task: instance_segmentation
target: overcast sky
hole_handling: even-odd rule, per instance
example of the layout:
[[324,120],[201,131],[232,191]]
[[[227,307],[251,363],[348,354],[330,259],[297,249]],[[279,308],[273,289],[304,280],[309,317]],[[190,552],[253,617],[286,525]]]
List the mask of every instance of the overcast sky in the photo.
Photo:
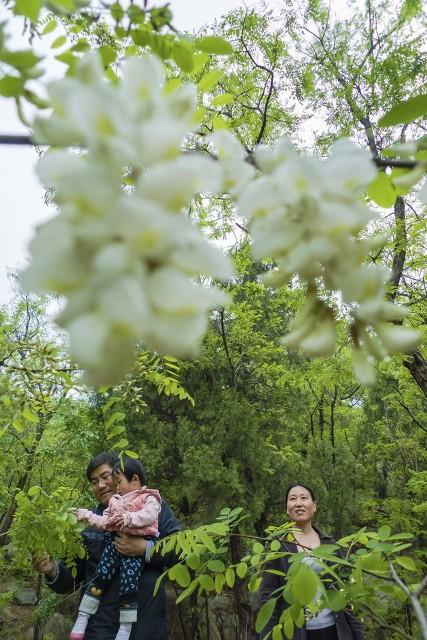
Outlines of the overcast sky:
[[[38,158],[33,148],[25,147],[0,146],[0,304],[6,303],[9,297],[9,287],[7,277],[8,270],[24,266],[27,258],[27,245],[33,234],[35,226],[51,215],[54,211],[48,209],[43,202],[44,192],[33,172]],[[174,16],[174,25],[181,30],[196,30],[205,24],[210,22],[236,7],[256,5],[256,0],[215,0],[207,3],[200,0],[171,0],[171,6]],[[0,133],[26,133],[25,129],[16,116],[14,101],[0,97]],[[13,48],[25,47],[25,42],[20,36],[19,30],[23,26],[16,24],[10,43]],[[56,68],[64,68],[62,64],[57,63],[57,67],[49,65],[49,72],[55,76]],[[0,12],[3,19],[5,11],[0,6]]]

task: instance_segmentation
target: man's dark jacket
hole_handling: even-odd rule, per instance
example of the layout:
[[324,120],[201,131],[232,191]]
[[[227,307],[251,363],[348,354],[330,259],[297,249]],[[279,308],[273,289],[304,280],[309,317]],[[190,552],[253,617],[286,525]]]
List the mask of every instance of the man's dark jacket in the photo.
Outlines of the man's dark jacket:
[[[284,577],[270,572],[269,569],[280,571],[287,575],[289,564],[289,557],[285,556],[266,563],[261,585],[260,590],[260,605],[267,601],[277,589],[284,585]],[[351,612],[347,610],[334,613],[335,617],[338,639],[341,640],[364,640],[363,626]],[[260,636],[261,640],[267,636],[267,635],[279,621],[281,615],[288,605],[286,601],[282,597],[278,597],[275,608],[272,616],[267,624],[263,629]],[[321,544],[333,544],[336,542],[332,538],[315,527],[313,527],[319,535]],[[282,542],[282,552],[295,553],[299,552],[296,544],[289,542]],[[301,629],[295,629],[293,640],[306,640],[307,636],[305,626]]]
[[[138,597],[138,618],[133,628],[130,640],[169,640],[166,611],[166,600],[163,582],[155,597],[152,597],[156,581],[165,568],[165,559],[159,554],[154,554],[149,564],[145,564],[142,575]],[[62,594],[71,592],[82,586],[83,590],[86,586],[95,576],[98,563],[104,547],[104,532],[87,527],[82,534],[87,552],[87,557],[82,560],[77,559],[77,577],[73,578],[70,570],[62,561],[58,563],[58,575],[53,582],[46,581],[49,587],[57,593]],[[90,618],[85,635],[85,640],[114,640],[119,626],[119,576],[117,572],[111,585],[102,598],[97,613]],[[159,517],[159,527],[160,537],[164,537],[180,530],[180,525],[169,506],[163,500],[161,513]],[[100,504],[94,513],[102,514],[104,507]]]

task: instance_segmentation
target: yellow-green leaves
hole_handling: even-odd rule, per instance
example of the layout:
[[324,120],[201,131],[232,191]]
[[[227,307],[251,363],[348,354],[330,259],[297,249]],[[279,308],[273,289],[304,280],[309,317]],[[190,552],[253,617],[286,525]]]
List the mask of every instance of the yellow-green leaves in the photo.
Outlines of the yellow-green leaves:
[[51,47],[52,49],[56,49],[61,47],[65,44],[67,40],[65,35],[60,35],[62,36],[59,36],[52,42]]
[[257,616],[256,622],[255,629],[257,633],[261,632],[266,625],[270,619],[274,611],[277,602],[277,598],[271,598],[264,603],[261,608]]
[[295,599],[300,603],[304,605],[310,604],[316,596],[319,585],[319,580],[315,572],[304,564],[300,564],[296,574],[292,582],[292,589]]
[[169,570],[168,575],[171,580],[175,581],[182,587],[188,587],[191,581],[190,573],[189,573],[188,569],[185,565],[181,564],[177,564]]
[[30,50],[20,50],[14,51],[2,50],[0,53],[0,61],[8,64],[19,70],[28,69],[35,66],[41,59],[40,57],[35,54]]
[[396,199],[396,192],[392,184],[388,175],[384,172],[379,172],[375,179],[370,183],[367,189],[367,193],[368,197],[381,207],[388,208],[393,206]]
[[6,75],[0,79],[0,95],[7,97],[15,97],[19,96],[22,92],[24,87],[25,82],[23,78]]
[[217,96],[212,99],[211,104],[213,106],[220,106],[232,104],[235,98],[234,94],[229,93],[225,93]]
[[394,106],[379,120],[378,125],[381,127],[387,127],[411,122],[419,118],[427,115],[427,94],[421,94],[419,95],[404,101],[400,102]]
[[202,38],[201,38],[195,42],[195,47],[200,50],[204,52],[219,55],[229,55],[233,52],[233,48],[231,44],[223,38],[216,36],[207,36]]
[[16,0],[15,3],[14,12],[18,15],[22,15],[29,19],[33,22],[36,22],[38,19],[42,5],[41,0]]
[[199,91],[208,91],[214,88],[220,80],[222,73],[219,69],[215,69],[209,72],[202,77],[198,84]]
[[178,40],[174,45],[172,49],[172,57],[181,70],[187,73],[192,73],[194,66],[194,60],[191,45],[182,40]]
[[413,559],[409,557],[402,556],[398,556],[395,558],[395,562],[396,562],[405,569],[411,571],[416,571],[416,566]]

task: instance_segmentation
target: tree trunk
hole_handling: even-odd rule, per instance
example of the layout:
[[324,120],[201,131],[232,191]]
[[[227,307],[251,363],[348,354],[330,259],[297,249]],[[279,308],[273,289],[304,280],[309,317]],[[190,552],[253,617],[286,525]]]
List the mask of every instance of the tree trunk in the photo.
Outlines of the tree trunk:
[[[243,580],[236,580],[233,589],[235,608],[237,619],[236,632],[235,636],[236,640],[249,640],[251,628],[251,609],[247,594],[247,589]],[[232,563],[238,563],[242,557],[241,540],[237,535],[231,537],[230,545],[231,547],[231,555]],[[239,528],[236,529],[236,534],[239,534]]]
[[422,355],[419,349],[417,349],[404,359],[404,365],[408,370],[411,374],[414,380],[427,398],[427,362]]

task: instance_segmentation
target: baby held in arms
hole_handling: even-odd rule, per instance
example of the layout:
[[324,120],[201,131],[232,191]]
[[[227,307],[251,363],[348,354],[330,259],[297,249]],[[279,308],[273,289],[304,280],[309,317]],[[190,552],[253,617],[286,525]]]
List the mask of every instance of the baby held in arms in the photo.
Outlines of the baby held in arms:
[[119,553],[113,544],[114,532],[123,531],[129,534],[141,536],[153,541],[158,535],[158,519],[161,508],[161,498],[158,490],[146,488],[143,466],[138,460],[125,458],[113,470],[118,493],[112,496],[102,516],[85,509],[78,509],[76,513],[78,520],[86,523],[90,526],[106,531],[106,543],[98,565],[95,579],[88,585],[79,607],[79,614],[70,635],[70,640],[84,640],[85,632],[90,616],[97,611],[101,598],[110,585],[116,572],[119,571],[120,626],[115,640],[128,640],[132,629],[132,625],[137,619],[137,596],[140,578],[144,567],[144,558],[140,556],[126,556]]

